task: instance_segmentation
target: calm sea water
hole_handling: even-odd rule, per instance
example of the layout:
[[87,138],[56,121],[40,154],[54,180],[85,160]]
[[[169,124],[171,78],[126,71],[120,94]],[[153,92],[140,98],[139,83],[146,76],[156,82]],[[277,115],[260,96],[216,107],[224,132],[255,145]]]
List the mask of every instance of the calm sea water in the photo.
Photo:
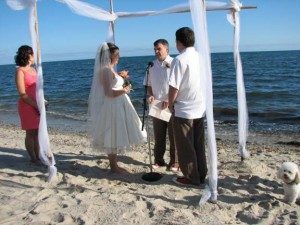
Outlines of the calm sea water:
[[[250,122],[250,129],[267,130],[283,130],[299,132],[300,124],[300,51],[278,51],[276,52],[257,52],[241,53],[242,58]],[[49,108],[47,112],[47,117],[55,124],[73,124],[73,126],[80,126],[86,123],[87,102],[93,73],[93,69],[94,59],[85,60],[50,62],[43,62],[44,80],[44,89],[46,98],[49,102]],[[212,57],[213,85],[214,93],[214,112],[216,124],[236,125],[237,121],[237,102],[235,68],[234,67],[232,53],[214,53]],[[146,56],[142,57],[122,57],[117,68],[120,70],[125,69],[129,70],[134,90],[130,95],[133,103],[137,111],[141,116],[143,108],[142,104],[144,93],[144,88],[142,85],[142,81],[145,75],[145,69],[148,62],[155,58],[151,56]],[[14,84],[15,69],[15,65],[0,65],[0,75],[1,79],[0,90],[0,114],[4,120],[9,120],[7,115],[16,116],[18,95]],[[16,121],[15,117],[12,121]]]

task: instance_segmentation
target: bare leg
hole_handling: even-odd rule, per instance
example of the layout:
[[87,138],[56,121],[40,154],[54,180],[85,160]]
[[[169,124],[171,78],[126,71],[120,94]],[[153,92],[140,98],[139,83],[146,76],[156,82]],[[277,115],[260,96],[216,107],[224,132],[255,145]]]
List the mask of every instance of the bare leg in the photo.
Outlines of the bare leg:
[[34,150],[36,157],[37,160],[40,161],[39,154],[39,149],[38,134],[38,130],[35,130],[34,135]]
[[31,159],[31,162],[36,162],[37,158],[36,154],[35,153],[35,134],[34,136],[35,130],[26,130],[25,145],[27,151]]
[[110,165],[111,171],[115,173],[130,173],[125,169],[123,168],[118,166],[117,161],[117,155],[115,154],[108,154],[108,157]]

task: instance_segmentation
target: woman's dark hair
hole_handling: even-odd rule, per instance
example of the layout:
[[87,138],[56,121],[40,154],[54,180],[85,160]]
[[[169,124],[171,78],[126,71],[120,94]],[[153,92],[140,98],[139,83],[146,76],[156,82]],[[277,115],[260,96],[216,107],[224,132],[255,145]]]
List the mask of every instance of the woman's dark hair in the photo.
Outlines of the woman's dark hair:
[[119,51],[119,47],[117,46],[113,43],[108,42],[107,44],[111,55],[112,55],[117,51]]
[[187,47],[191,47],[194,46],[195,40],[194,32],[191,28],[187,27],[182,27],[176,31],[176,40],[183,44],[183,46]]
[[33,50],[30,46],[24,45],[20,47],[19,48],[15,56],[15,62],[17,66],[27,66],[29,63],[30,55],[33,55]]

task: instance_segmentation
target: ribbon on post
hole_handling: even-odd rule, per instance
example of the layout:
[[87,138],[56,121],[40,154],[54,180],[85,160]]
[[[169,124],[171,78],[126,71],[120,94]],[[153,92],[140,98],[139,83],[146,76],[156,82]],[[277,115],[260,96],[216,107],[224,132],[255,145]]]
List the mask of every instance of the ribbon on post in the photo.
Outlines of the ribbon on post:
[[207,27],[206,14],[206,6],[204,0],[189,0],[194,32],[195,32],[195,47],[199,54],[199,62],[201,70],[200,73],[201,85],[201,89],[205,100],[206,110],[207,136],[207,142],[208,148],[207,152],[208,164],[208,174],[209,186],[206,187],[206,189],[201,198],[199,205],[202,205],[209,200],[212,201],[217,201],[217,185],[218,181],[217,160],[217,151],[214,126],[213,105],[212,78],[211,61]]
[[240,34],[240,22],[239,11],[241,10],[242,4],[237,0],[231,0],[230,4],[232,8],[230,14],[227,14],[227,18],[230,23],[234,28],[234,59],[236,70],[237,87],[238,109],[238,124],[239,142],[239,146],[238,150],[242,160],[249,157],[249,153],[246,148],[246,144],[248,133],[248,111],[246,101],[246,94],[244,82],[242,65],[241,58],[239,50]]

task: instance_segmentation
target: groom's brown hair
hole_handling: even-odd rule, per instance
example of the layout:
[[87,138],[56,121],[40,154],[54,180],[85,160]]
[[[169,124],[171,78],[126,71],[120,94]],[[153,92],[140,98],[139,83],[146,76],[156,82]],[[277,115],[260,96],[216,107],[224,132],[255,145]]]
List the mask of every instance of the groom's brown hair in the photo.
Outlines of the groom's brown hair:
[[194,32],[191,28],[187,27],[183,27],[177,30],[175,36],[176,34],[176,40],[180,42],[183,46],[187,47],[191,47],[194,46],[195,42],[195,37]]

